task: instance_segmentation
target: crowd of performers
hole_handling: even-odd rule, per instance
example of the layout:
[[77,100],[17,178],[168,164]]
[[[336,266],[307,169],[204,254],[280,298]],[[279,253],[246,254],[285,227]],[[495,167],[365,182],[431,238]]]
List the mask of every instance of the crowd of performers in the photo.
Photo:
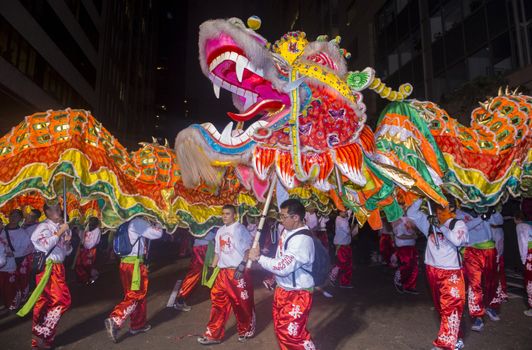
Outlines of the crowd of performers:
[[[256,320],[252,274],[254,270],[263,269],[267,276],[263,281],[264,286],[274,292],[272,310],[274,330],[280,349],[316,349],[307,327],[314,291],[333,298],[332,287],[352,288],[353,261],[352,240],[359,235],[359,228],[350,211],[341,211],[330,217],[318,215],[313,208],[305,208],[297,199],[289,199],[280,205],[278,220],[266,229],[258,246],[252,244],[258,228],[256,218],[246,217],[247,226],[238,221],[236,208],[231,205],[224,206],[221,214],[223,225],[210,231],[205,237],[194,239],[189,268],[178,289],[173,307],[184,312],[192,310],[186,301],[205,275],[210,277],[211,312],[205,331],[197,340],[202,345],[218,344],[224,340],[225,326],[232,309],[237,321],[238,342],[244,342],[254,336]],[[504,245],[503,216],[495,210],[480,215],[470,210],[457,208],[454,198],[449,198],[449,207],[434,206],[434,214],[430,216],[426,201],[418,200],[405,210],[405,216],[391,223],[385,223],[379,233],[379,260],[396,271],[392,283],[399,293],[417,294],[418,262],[417,238],[422,235],[426,238],[424,261],[427,278],[435,308],[442,320],[432,349],[460,349],[464,347],[461,323],[466,303],[474,332],[482,332],[486,316],[492,321],[500,321],[500,304],[508,299],[503,254]],[[5,312],[12,311],[22,316],[32,311],[32,349],[52,348],[59,319],[69,308],[71,300],[63,263],[66,256],[72,253],[72,229],[64,221],[60,205],[45,205],[43,209],[46,220],[38,222],[42,212],[36,209],[28,211],[13,210],[6,225],[0,224],[0,290]],[[144,218],[136,217],[126,224],[127,251],[120,255],[119,273],[124,295],[105,320],[105,328],[112,341],[118,342],[118,333],[129,317],[129,333],[133,335],[149,331],[151,327],[147,319],[148,268],[145,263],[150,241],[161,238],[164,229]],[[99,276],[95,268],[96,248],[101,239],[100,220],[91,216],[86,226],[77,233],[80,239],[73,266],[78,283],[91,286]],[[521,261],[525,267],[524,277],[528,308],[523,313],[532,318],[532,226],[520,212],[514,216]],[[328,271],[327,283],[316,283],[316,262],[323,251],[329,252],[333,263]],[[248,259],[255,263],[254,269],[240,269]],[[40,268],[37,259],[45,261]],[[36,273],[33,286],[32,273]]]

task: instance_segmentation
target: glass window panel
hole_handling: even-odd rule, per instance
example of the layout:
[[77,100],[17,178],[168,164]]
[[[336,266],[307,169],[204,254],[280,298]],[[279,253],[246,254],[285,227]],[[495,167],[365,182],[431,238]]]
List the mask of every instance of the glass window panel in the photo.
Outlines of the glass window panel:
[[417,29],[420,25],[419,10],[418,1],[412,1],[409,5],[408,7],[410,23],[411,29]]
[[461,25],[456,27],[450,31],[446,33],[445,38],[445,48],[446,60],[447,66],[451,64],[462,58],[464,54],[464,43],[463,38],[462,29]]
[[464,29],[466,46],[467,52],[474,52],[487,43],[487,30],[484,12],[483,11],[479,11],[464,21]]
[[28,45],[25,41],[21,41],[20,46],[19,53],[18,68],[22,73],[26,73],[27,69],[28,57],[28,53],[29,49]]
[[483,0],[463,0],[463,8],[464,18],[465,18],[472,14],[480,8],[482,7]]
[[492,38],[505,31],[509,29],[506,12],[506,5],[504,1],[495,1],[487,4],[487,14],[489,19],[488,26],[491,39]]
[[485,47],[480,50],[474,54],[467,58],[467,62],[469,74],[469,79],[471,80],[477,77],[481,76],[485,76],[492,75],[492,71],[490,61],[490,53],[488,47]]
[[398,38],[402,39],[409,35],[410,30],[409,23],[409,16],[408,9],[404,9],[397,17],[397,22],[396,20],[397,26]]
[[507,32],[496,39],[491,43],[493,64],[495,64],[511,56],[511,48],[509,36],[509,33]]
[[430,17],[431,36],[432,42],[434,42],[439,39],[443,36],[443,29],[440,11],[434,15]]
[[508,57],[504,59],[495,64],[494,63],[493,70],[495,75],[503,75],[509,71],[512,70],[513,66],[511,58],[512,57]]
[[17,64],[18,56],[18,52],[19,40],[20,38],[18,34],[12,31],[9,46],[9,60],[12,64],[16,66]]
[[392,74],[396,72],[399,67],[399,56],[397,53],[393,53],[388,55],[388,74],[392,75]]
[[460,24],[462,20],[461,11],[461,0],[453,0],[446,4],[443,9],[443,18],[444,28],[445,32],[451,31],[455,28]]
[[33,79],[35,74],[36,56],[37,55],[35,51],[31,48],[30,47],[28,58],[28,63],[27,70],[26,74],[31,78]]
[[408,4],[410,0],[396,0],[396,9],[397,13],[400,13]]
[[447,81],[444,74],[438,76],[433,79],[432,88],[432,99],[436,100],[438,102],[440,101],[443,95],[446,91]]
[[440,8],[440,1],[438,0],[428,0],[428,5],[429,13],[431,14],[437,10],[441,9]]
[[462,61],[447,70],[448,87],[449,91],[457,88],[463,84],[467,79],[467,71],[465,62]]
[[432,45],[432,52],[433,70],[435,74],[440,73],[444,68],[445,63],[444,58],[444,50],[443,39],[440,39]]

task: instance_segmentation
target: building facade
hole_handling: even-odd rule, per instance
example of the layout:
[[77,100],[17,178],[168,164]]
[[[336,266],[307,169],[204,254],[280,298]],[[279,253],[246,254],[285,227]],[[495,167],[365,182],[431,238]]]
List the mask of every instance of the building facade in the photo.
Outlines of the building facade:
[[[351,69],[362,69],[368,66],[374,67],[377,73],[388,85],[396,87],[405,82],[410,82],[414,87],[413,97],[440,102],[444,96],[467,82],[480,77],[504,77],[511,85],[532,86],[531,50],[532,46],[532,2],[522,0],[385,0],[372,2],[352,1],[341,2],[340,12],[344,18],[340,20],[340,34],[346,38],[345,47],[354,54],[349,65]],[[370,114],[375,114],[386,104],[369,91],[365,96]]]
[[0,2],[0,99],[3,103],[0,112],[0,130],[2,134],[21,121],[24,116],[39,111],[69,107],[87,109],[127,146],[134,146],[138,142],[147,139],[152,132],[155,118],[154,107],[154,70],[157,24],[154,6],[151,0],[131,1],[79,0],[15,0]]

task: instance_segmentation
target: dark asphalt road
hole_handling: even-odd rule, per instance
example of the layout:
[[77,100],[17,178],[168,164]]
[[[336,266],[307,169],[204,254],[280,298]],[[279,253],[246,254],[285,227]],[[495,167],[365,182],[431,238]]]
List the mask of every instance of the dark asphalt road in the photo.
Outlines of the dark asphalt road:
[[[392,271],[382,266],[363,266],[355,266],[354,277],[354,290],[336,289],[334,298],[326,299],[320,295],[315,295],[309,327],[318,347],[323,350],[336,349],[430,349],[439,324],[426,286],[423,271],[420,275],[419,287],[421,294],[417,296],[397,294],[392,284]],[[118,281],[117,267],[111,264],[104,267],[101,277],[95,285],[88,287],[71,283],[72,307],[61,319],[56,344],[58,349],[81,349],[102,350],[125,349],[201,349],[201,345],[197,344],[194,335],[202,333],[208,319],[210,306],[208,289],[198,288],[189,303],[193,306],[192,312],[182,313],[164,307],[177,276],[184,276],[189,259],[171,260],[152,265],[148,303],[149,321],[154,328],[148,333],[134,336],[127,335],[126,329],[122,330],[119,344],[109,342],[102,322],[121,297],[121,288]],[[487,321],[484,331],[480,334],[469,331],[470,321],[466,316],[466,349],[532,350],[532,319],[524,316],[522,312],[525,308],[524,301],[521,297],[515,297],[503,305],[500,323]],[[234,317],[230,318],[225,341],[220,345],[208,347],[214,349],[277,349],[271,321],[271,295],[259,282],[261,273],[256,273],[255,296],[257,315],[257,335],[244,344],[237,343]],[[20,319],[13,314],[0,319],[0,349],[5,350],[30,349],[31,323],[30,318]],[[523,290],[513,289],[519,294]]]

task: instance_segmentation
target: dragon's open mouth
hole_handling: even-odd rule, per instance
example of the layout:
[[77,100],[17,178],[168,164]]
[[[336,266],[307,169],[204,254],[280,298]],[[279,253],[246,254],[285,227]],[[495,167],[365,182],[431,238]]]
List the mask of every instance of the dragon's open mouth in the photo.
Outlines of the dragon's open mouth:
[[271,129],[278,121],[289,113],[290,99],[286,93],[280,92],[273,87],[272,82],[265,78],[265,73],[263,69],[253,62],[228,34],[223,34],[215,39],[207,39],[204,44],[208,76],[213,85],[215,95],[218,99],[222,88],[233,93],[233,101],[240,113],[228,112],[230,118],[240,123],[259,117],[259,119],[250,125],[245,131],[240,129],[232,130],[233,123],[229,124],[220,134],[213,125],[209,123],[203,124],[204,129],[220,143],[229,146],[235,146],[249,142],[254,135],[262,129]]

